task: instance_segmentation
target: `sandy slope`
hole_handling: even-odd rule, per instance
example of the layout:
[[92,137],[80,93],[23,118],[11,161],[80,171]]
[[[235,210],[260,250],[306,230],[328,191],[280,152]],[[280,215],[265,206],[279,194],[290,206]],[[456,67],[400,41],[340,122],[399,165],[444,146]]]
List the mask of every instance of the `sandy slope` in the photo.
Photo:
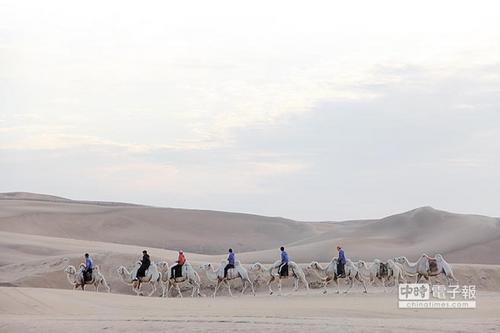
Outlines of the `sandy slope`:
[[484,293],[478,296],[479,307],[475,310],[397,310],[396,294],[348,295],[321,295],[316,292],[284,297],[256,296],[209,298],[193,299],[189,298],[177,299],[144,298],[131,296],[72,291],[20,288],[0,288],[0,332],[95,332],[104,330],[113,332],[160,331],[217,332],[226,331],[251,332],[271,331],[302,332],[309,329],[318,332],[345,331],[395,332],[410,331],[455,332],[459,329],[465,332],[484,332],[499,328],[500,297],[498,293]]
[[246,214],[148,207],[144,206],[124,206],[104,205],[92,203],[24,200],[0,200],[0,230],[48,236],[111,242],[172,249],[182,249],[200,253],[223,253],[231,246],[243,251],[249,251],[275,247],[279,244],[285,244],[316,235],[313,225],[277,218],[264,217]]
[[[343,244],[350,258],[370,260],[401,255],[416,257],[423,253],[442,253],[449,261],[465,263],[500,264],[500,219],[474,215],[455,214],[424,207],[378,220],[352,221],[337,223],[306,223],[277,218],[235,213],[136,206],[109,203],[103,204],[92,202],[75,202],[67,199],[55,200],[50,197],[24,194],[5,200],[0,199],[0,231],[126,244],[175,250],[180,248],[192,252],[206,254],[224,254],[230,246],[239,253],[246,252],[245,259],[258,260],[262,257],[275,257],[278,246],[286,245],[295,261],[306,262],[311,260],[328,261],[336,255],[335,245]],[[26,196],[32,200],[24,200]]]

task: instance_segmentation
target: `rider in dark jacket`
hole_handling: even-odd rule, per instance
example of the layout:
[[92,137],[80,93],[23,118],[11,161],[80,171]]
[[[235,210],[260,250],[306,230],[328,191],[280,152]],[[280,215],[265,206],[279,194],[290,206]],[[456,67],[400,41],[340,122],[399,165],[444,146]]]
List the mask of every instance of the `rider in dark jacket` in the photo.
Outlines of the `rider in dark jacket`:
[[138,270],[136,276],[136,280],[138,280],[140,278],[145,276],[145,273],[148,268],[149,268],[151,261],[150,262],[150,257],[146,250],[144,250],[143,253],[143,257],[141,261],[141,265]]

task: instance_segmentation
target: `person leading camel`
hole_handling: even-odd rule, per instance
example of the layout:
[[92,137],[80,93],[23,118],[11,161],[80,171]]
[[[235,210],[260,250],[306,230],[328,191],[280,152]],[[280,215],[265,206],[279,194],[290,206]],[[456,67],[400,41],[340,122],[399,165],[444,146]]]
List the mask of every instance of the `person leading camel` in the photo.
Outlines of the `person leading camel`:
[[84,279],[85,281],[89,281],[92,280],[92,274],[94,265],[93,260],[89,255],[88,253],[85,253],[85,269],[83,273],[84,273]]
[[178,254],[178,258],[176,262],[171,268],[171,276],[175,278],[183,276],[182,275],[182,267],[186,261],[185,254],[184,256],[183,250],[179,250]]
[[346,259],[344,251],[340,246],[337,246],[337,249],[339,253],[338,258],[337,269],[338,277],[341,278],[345,278],[345,270],[344,268],[346,263]]
[[281,261],[280,265],[278,269],[278,274],[281,276],[288,276],[288,264],[289,260],[288,253],[286,252],[284,247],[283,246],[280,248],[281,252]]
[[228,277],[227,276],[228,270],[232,268],[235,268],[235,254],[234,254],[232,249],[231,248],[228,250],[229,254],[227,259],[228,263],[225,267],[224,270],[224,278]]
[[134,281],[138,281],[139,279],[140,278],[145,276],[145,273],[146,271],[149,267],[151,263],[149,254],[148,254],[146,250],[143,250],[143,257],[141,261],[141,265],[137,271],[136,277],[134,280]]

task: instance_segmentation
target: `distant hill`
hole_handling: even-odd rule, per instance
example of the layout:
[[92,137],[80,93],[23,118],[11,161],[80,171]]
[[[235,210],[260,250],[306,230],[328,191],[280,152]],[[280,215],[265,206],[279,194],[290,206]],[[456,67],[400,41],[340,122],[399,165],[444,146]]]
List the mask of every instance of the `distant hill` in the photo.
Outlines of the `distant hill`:
[[0,231],[84,240],[125,244],[173,250],[179,249],[202,254],[224,254],[230,246],[234,248],[243,260],[250,261],[276,258],[279,246],[286,245],[294,261],[305,262],[312,260],[328,261],[337,254],[336,245],[340,244],[344,246],[349,257],[355,259],[391,258],[400,254],[414,259],[424,252],[429,254],[442,253],[449,261],[469,263],[491,263],[500,264],[500,219],[478,215],[457,214],[424,207],[379,219],[330,223],[315,223],[299,222],[284,218],[212,211],[153,207],[115,203],[106,203],[87,201],[74,201],[63,198],[27,193],[0,193]]

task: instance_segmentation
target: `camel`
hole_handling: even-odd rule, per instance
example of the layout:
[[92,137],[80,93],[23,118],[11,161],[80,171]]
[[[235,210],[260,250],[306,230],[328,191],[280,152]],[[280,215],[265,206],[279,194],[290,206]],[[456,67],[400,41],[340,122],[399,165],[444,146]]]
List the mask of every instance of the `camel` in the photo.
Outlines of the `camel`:
[[405,271],[402,265],[396,262],[392,259],[387,259],[387,263],[389,274],[388,273],[389,278],[392,277],[394,278],[395,287],[396,289],[401,280],[406,282],[406,276]]
[[231,297],[233,296],[231,290],[230,286],[229,281],[240,278],[243,284],[241,295],[243,295],[245,291],[248,283],[249,284],[253,294],[255,297],[255,292],[253,284],[249,277],[248,272],[241,264],[238,260],[235,263],[235,268],[228,270],[226,279],[224,276],[224,268],[227,263],[224,259],[221,263],[218,269],[215,269],[212,264],[209,263],[201,264],[200,269],[204,270],[208,279],[216,283],[214,292],[213,297],[215,297],[219,287],[224,282]]
[[303,271],[299,266],[299,265],[292,261],[288,261],[289,275],[285,277],[281,276],[277,273],[273,273],[273,270],[278,269],[282,261],[276,261],[270,268],[266,269],[264,267],[261,263],[258,262],[252,265],[251,270],[259,274],[265,273],[269,274],[269,279],[267,283],[268,288],[271,295],[274,293],[271,287],[271,283],[276,280],[278,281],[279,295],[282,295],[282,279],[290,277],[294,277],[294,291],[297,291],[299,286],[299,279],[303,283],[307,291],[309,290],[309,285],[306,279],[305,275]]
[[382,262],[378,259],[374,259],[373,263],[370,267],[362,260],[358,261],[357,266],[360,273],[363,277],[369,278],[369,281],[373,283],[377,280],[381,282],[384,288],[384,292],[387,292],[386,283],[393,277],[395,281],[395,285],[399,284],[399,280],[405,280],[405,275],[403,267],[399,264],[390,259],[385,263]]
[[356,265],[361,276],[366,279],[370,282],[375,285],[377,280],[381,283],[384,288],[384,292],[387,292],[385,283],[388,278],[388,270],[386,265],[382,265],[382,262],[378,259],[374,259],[373,263],[369,267],[366,262],[362,260],[359,260]]
[[130,273],[125,266],[120,266],[117,271],[121,279],[125,284],[132,285],[134,291],[137,295],[144,296],[140,289],[141,283],[147,283],[151,285],[152,289],[148,296],[152,296],[157,290],[157,286],[161,280],[161,275],[156,264],[152,261],[149,267],[146,271],[145,276],[140,278],[139,281],[135,280],[136,274],[142,262],[138,261],[133,269]]
[[451,265],[446,262],[441,254],[436,254],[435,258],[432,258],[423,253],[415,264],[410,264],[407,258],[403,256],[395,258],[394,259],[395,262],[401,264],[406,275],[417,276],[416,283],[418,283],[423,276],[429,283],[431,282],[430,277],[437,277],[443,274],[446,278],[449,286],[452,281],[458,284],[458,281],[455,277],[451,269]]
[[202,296],[200,292],[200,278],[198,274],[189,262],[185,262],[182,268],[182,277],[174,278],[171,276],[171,272],[170,267],[168,263],[164,261],[158,263],[158,267],[161,273],[162,297],[168,297],[171,288],[175,287],[178,293],[178,296],[182,298],[183,297],[180,289],[179,284],[188,283],[192,286],[192,292],[191,297],[194,297],[195,293],[198,296]]
[[[336,282],[337,288],[337,294],[341,293],[340,292],[337,270],[337,265],[338,259],[334,258],[328,265],[327,267],[323,268],[318,262],[314,261],[308,265],[306,269],[311,270],[324,282],[323,287],[324,288],[323,293],[326,294],[327,292],[327,286],[332,280]],[[356,266],[351,260],[347,259],[345,266],[345,278],[349,279],[350,284],[348,288],[343,292],[346,293],[352,288],[355,279],[359,281],[362,285],[364,289],[363,293],[367,293],[366,285],[359,272]],[[325,276],[319,275],[324,274]]]
[[104,286],[107,290],[108,294],[110,292],[110,288],[107,283],[104,277],[99,270],[99,266],[95,266],[92,273],[92,279],[89,281],[84,281],[84,276],[83,272],[85,268],[85,264],[81,263],[79,267],[79,271],[77,272],[75,267],[71,265],[67,266],[64,270],[67,274],[67,278],[70,283],[74,286],[74,289],[76,289],[80,286],[83,291],[85,284],[94,285],[97,293],[100,285]]

